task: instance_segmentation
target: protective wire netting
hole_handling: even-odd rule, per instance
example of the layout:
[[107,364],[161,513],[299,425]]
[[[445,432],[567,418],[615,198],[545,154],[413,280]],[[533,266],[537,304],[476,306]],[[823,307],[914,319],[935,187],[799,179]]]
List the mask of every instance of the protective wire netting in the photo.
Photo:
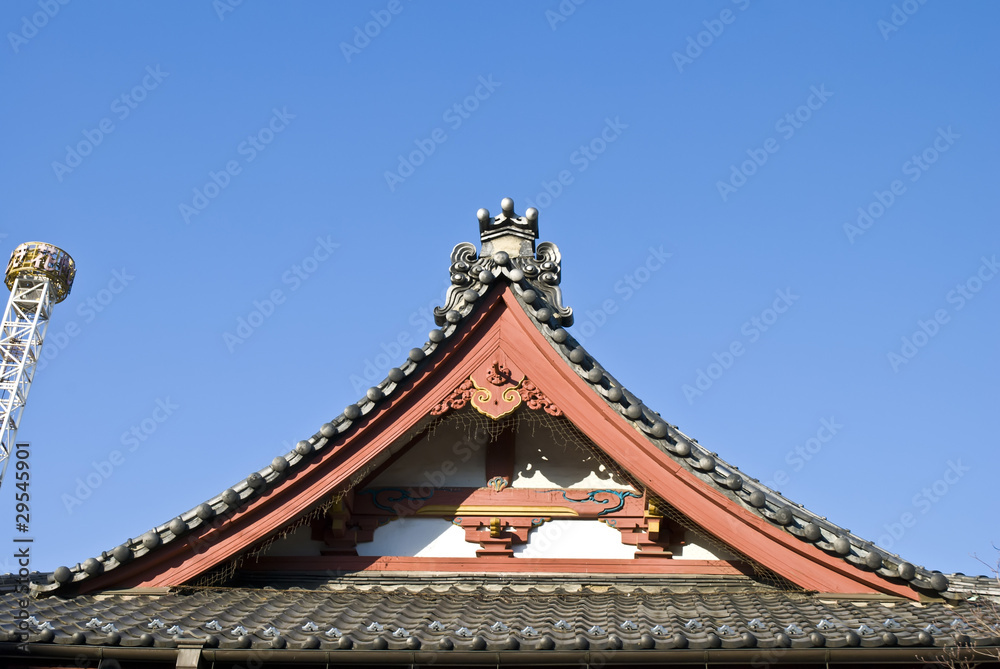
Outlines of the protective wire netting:
[[[549,444],[552,450],[578,453],[584,461],[591,460],[604,476],[608,475],[644,494],[662,516],[695,535],[700,545],[719,556],[732,556],[749,567],[758,582],[781,590],[801,592],[801,588],[728,545],[721,542],[670,504],[669,500],[641,484],[599,448],[576,426],[563,416],[557,416],[522,406],[513,413],[495,420],[467,406],[425,421],[396,442],[393,449],[397,450],[417,438],[432,438],[438,431],[461,434],[470,444],[483,445],[499,438],[504,431],[513,430],[516,435],[530,435],[534,440]],[[324,515],[350,491],[366,481],[388,456],[388,452],[382,459],[370,462],[353,475],[348,483],[332,492],[311,510],[259,544],[218,568],[203,575],[187,587],[216,587],[232,581],[242,565],[265,553],[274,543],[283,539],[301,527]]]

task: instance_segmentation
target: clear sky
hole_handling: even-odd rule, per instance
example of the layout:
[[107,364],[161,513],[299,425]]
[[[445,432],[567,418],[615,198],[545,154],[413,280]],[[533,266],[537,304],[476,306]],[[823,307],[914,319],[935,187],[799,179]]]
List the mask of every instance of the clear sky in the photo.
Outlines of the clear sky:
[[[344,3],[216,0],[158,3],[9,0],[1,5],[4,151],[0,166],[0,251],[6,256],[21,241],[44,240],[70,251],[79,266],[74,292],[55,311],[18,440],[31,442],[31,528],[37,570],[74,564],[169,520],[265,465],[337,414],[394,365],[431,330],[429,308],[442,302],[453,244],[478,240],[477,208],[498,212],[501,197],[540,208],[540,234],[563,251],[564,300],[577,311],[573,331],[596,358],[647,404],[727,460],[831,520],[931,570],[984,573],[1000,542],[996,506],[1000,301],[998,209],[1000,6],[987,2],[774,2],[625,3],[564,1],[473,3],[390,0]],[[11,469],[0,493],[1,541],[14,539],[14,488]]]

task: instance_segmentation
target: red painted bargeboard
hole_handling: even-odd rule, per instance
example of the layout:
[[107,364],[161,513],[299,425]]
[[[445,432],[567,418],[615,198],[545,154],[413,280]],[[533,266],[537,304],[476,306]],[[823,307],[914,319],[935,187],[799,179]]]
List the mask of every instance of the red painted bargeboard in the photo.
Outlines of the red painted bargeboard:
[[262,557],[243,563],[242,568],[252,571],[386,571],[476,573],[544,573],[663,574],[738,575],[747,573],[727,561],[661,559],[656,560],[602,559],[556,559],[484,557],[478,558],[425,558],[394,556],[372,557]]
[[[147,587],[180,585],[221,564],[281,529],[349,481],[369,460],[406,435],[442,399],[501,347],[589,438],[631,474],[717,539],[807,590],[834,593],[887,593],[918,600],[919,596],[905,584],[897,584],[860,569],[786,533],[704,483],[657,448],[605,402],[546,341],[506,285],[497,285],[481,299],[479,308],[415,376],[402,383],[410,387],[394,393],[333,448],[326,448],[314,461],[244,507],[225,522],[166,545],[123,566],[80,584],[83,592],[115,587]],[[189,544],[209,547],[197,555]]]

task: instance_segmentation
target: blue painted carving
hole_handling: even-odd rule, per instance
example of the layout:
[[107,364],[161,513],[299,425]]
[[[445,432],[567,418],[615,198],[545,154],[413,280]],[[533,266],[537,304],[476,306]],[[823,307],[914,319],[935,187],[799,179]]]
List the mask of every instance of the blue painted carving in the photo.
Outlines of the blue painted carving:
[[614,500],[610,499],[597,499],[595,496],[602,493],[610,495],[617,500],[617,504],[613,507],[605,509],[598,513],[598,516],[602,516],[619,511],[623,508],[627,497],[641,498],[641,495],[630,491],[603,489],[590,491],[585,498],[579,499],[574,499],[569,497],[566,490],[556,489],[551,490],[546,490],[541,492],[560,492],[567,501],[579,503],[592,502],[597,504],[606,505],[610,504]]

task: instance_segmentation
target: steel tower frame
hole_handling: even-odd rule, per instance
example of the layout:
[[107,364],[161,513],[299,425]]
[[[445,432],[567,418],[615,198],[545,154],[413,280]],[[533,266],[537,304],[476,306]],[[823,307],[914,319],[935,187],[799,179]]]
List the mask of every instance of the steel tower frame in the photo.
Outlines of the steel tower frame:
[[11,292],[0,327],[0,484],[2,484],[10,453],[15,447],[17,431],[37,365],[54,304],[62,301],[69,294],[75,274],[75,262],[66,252],[52,245],[38,242],[28,242],[17,247],[13,252],[6,271],[5,282]]

